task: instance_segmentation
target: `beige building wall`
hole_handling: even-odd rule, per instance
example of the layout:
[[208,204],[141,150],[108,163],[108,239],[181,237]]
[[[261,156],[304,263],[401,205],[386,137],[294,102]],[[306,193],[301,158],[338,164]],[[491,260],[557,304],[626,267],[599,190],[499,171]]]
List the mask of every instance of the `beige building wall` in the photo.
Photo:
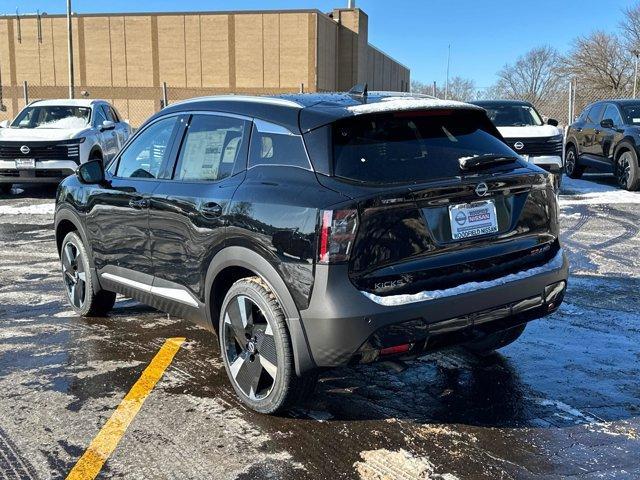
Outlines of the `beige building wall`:
[[[315,10],[149,14],[94,14],[73,16],[73,26],[75,95],[112,100],[124,116],[136,125],[161,107],[163,81],[167,83],[170,101],[206,94],[233,93],[273,94],[278,93],[347,90],[356,83],[368,82],[371,88],[399,89],[408,84],[408,70],[368,44],[368,17],[359,9],[336,9],[330,16]],[[66,18],[60,15],[38,16],[0,17],[0,69],[4,118],[13,117],[24,105],[22,82],[28,82],[31,99],[67,97],[68,74]]]

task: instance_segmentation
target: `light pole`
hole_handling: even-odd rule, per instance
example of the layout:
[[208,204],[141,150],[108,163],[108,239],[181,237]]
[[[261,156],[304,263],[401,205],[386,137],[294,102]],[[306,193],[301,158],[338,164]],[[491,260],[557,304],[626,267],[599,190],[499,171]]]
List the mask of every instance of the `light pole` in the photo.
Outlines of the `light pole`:
[[71,5],[71,0],[67,0],[67,25],[68,47],[68,63],[69,85],[69,98],[72,99],[74,98],[74,74],[73,51],[72,28]]
[[451,46],[449,43],[448,48],[447,64],[446,73],[445,93],[444,98],[445,100],[448,99],[449,87],[449,76],[450,62]]
[[638,61],[640,53],[640,51],[636,50],[633,50],[632,53],[635,57],[634,81],[633,84],[633,98],[636,98],[637,85],[638,69]]

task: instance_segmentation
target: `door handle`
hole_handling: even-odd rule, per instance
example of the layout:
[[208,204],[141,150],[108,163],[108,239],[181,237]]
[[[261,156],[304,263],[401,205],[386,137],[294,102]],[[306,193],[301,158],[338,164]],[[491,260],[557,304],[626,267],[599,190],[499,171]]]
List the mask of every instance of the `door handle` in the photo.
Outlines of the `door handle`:
[[148,199],[144,199],[134,200],[133,199],[129,201],[129,205],[131,208],[140,209],[148,208],[150,204],[149,200]]
[[218,217],[222,215],[222,208],[219,204],[212,202],[206,203],[200,206],[199,210],[201,214],[207,217]]

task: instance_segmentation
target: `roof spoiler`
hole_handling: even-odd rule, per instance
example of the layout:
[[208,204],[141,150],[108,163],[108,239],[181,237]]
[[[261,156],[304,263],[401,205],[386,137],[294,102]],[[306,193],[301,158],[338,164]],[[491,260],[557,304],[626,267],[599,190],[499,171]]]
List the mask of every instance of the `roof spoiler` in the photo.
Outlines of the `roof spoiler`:
[[366,103],[368,94],[368,83],[362,84],[356,84],[348,91],[348,95],[355,99],[359,99]]

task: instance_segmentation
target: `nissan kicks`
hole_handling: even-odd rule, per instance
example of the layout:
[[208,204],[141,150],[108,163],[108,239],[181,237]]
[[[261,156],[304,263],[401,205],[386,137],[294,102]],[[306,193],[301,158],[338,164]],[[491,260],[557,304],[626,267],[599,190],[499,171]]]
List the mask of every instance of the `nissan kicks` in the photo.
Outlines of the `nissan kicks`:
[[71,307],[81,316],[104,315],[113,307],[117,292],[216,331],[228,377],[239,398],[257,412],[274,413],[295,404],[312,392],[320,370],[330,367],[412,356],[456,344],[482,355],[511,343],[523,333],[526,323],[557,310],[564,296],[568,264],[559,242],[558,211],[551,174],[522,159],[504,143],[482,107],[409,95],[360,91],[352,94],[305,94],[274,97],[222,96],[194,99],[169,106],[149,119],[104,169],[101,162],[84,163],[58,187],[55,226],[64,285]]

